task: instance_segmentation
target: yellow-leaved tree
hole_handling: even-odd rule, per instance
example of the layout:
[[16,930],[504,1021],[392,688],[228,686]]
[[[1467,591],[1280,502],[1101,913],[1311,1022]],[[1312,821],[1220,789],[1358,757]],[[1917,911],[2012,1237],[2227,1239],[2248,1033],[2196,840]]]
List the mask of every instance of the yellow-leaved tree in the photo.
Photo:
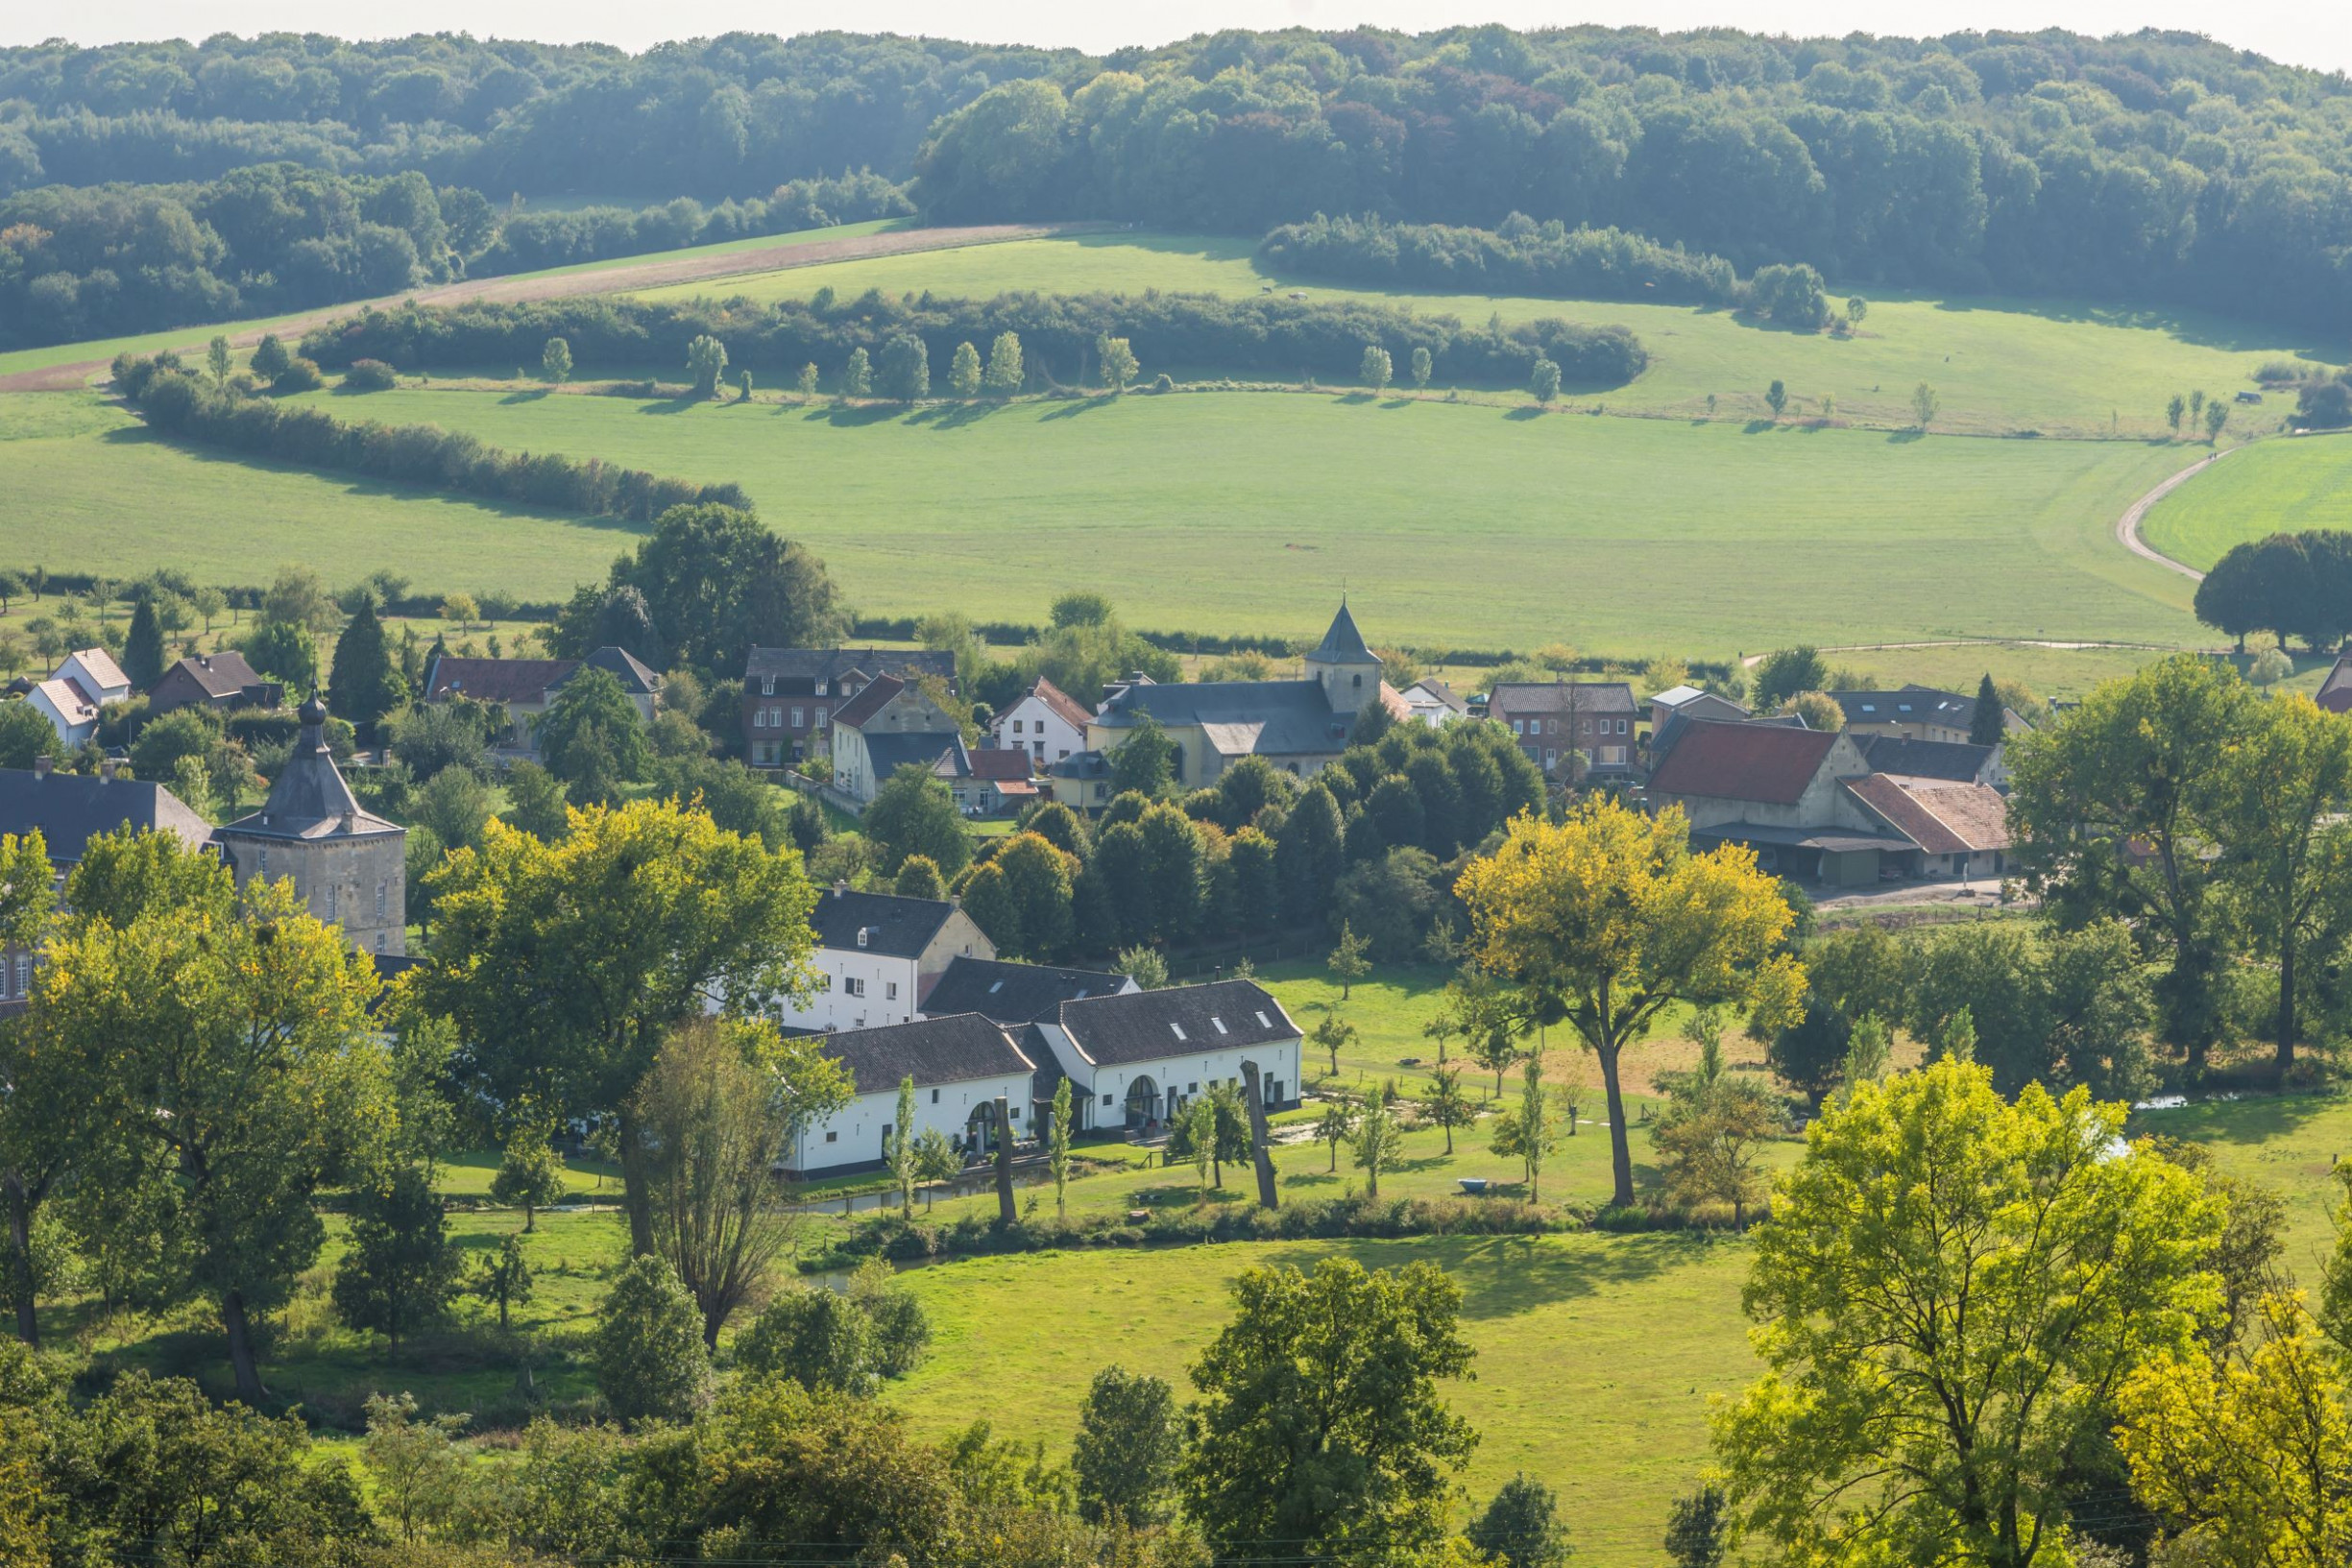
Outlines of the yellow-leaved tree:
[[2246,1336],[2220,1365],[2199,1352],[2160,1355],[2137,1370],[2119,1389],[2117,1438],[2142,1503],[2167,1519],[2167,1532],[2192,1549],[2187,1561],[2244,1564],[2252,1568],[2334,1568],[2352,1559],[2352,1414],[2340,1354],[2322,1340],[2298,1292],[2263,1299],[2264,1333]]
[[1556,1001],[1602,1068],[1612,1147],[1613,1203],[1630,1206],[1635,1195],[1619,1073],[1620,1056],[1677,1001],[1744,1009],[1758,1035],[1774,1031],[1795,1017],[1804,997],[1804,972],[1783,945],[1794,917],[1774,878],[1758,870],[1753,851],[1734,844],[1693,855],[1685,817],[1678,808],[1649,818],[1609,800],[1585,801],[1557,825],[1524,814],[1511,824],[1505,843],[1468,868],[1456,888],[1471,911],[1474,951],[1485,967]]

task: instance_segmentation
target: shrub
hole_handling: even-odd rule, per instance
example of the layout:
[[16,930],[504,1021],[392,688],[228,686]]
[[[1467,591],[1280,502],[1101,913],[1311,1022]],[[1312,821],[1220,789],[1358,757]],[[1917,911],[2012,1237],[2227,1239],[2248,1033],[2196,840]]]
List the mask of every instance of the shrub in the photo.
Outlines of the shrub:
[[397,373],[391,365],[377,359],[364,358],[353,362],[345,374],[341,384],[344,390],[360,393],[389,390],[397,385]]
[[296,357],[272,379],[272,392],[282,395],[315,391],[324,385],[324,378],[317,362],[307,357]]
[[625,1266],[603,1301],[591,1346],[598,1391],[620,1420],[683,1419],[699,1408],[708,1393],[710,1370],[699,1310],[670,1266],[659,1257],[640,1256]]

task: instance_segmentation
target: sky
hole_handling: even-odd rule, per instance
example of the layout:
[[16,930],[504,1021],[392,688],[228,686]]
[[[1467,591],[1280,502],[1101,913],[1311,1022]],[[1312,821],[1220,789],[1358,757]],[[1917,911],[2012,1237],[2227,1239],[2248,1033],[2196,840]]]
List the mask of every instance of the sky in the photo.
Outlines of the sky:
[[2097,35],[2156,27],[2211,33],[2229,44],[2322,70],[2352,70],[2352,7],[2341,0],[2243,0],[2219,8],[2205,0],[861,0],[850,7],[819,7],[803,0],[695,0],[665,6],[623,0],[17,0],[0,7],[0,44],[25,44],[59,35],[83,44],[161,37],[198,38],[215,32],[322,31],[352,38],[444,31],[550,41],[604,41],[638,50],[663,40],[738,31],[792,33],[823,28],[934,35],[987,42],[1073,46],[1098,53],[1126,44],[1153,45],[1218,28],[1380,26],[1414,31],[1489,20],[1528,27],[1594,23],[1653,26],[1669,31],[1711,25],[1802,35],[1841,35],[1855,31],[1913,36],[1966,30],[2062,28]]

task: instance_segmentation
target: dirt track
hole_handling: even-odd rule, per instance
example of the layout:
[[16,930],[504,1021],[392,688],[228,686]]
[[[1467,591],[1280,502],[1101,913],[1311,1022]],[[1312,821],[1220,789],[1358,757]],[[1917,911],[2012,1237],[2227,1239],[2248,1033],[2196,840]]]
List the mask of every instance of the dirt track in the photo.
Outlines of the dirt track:
[[[423,304],[450,304],[470,301],[519,302],[634,290],[872,257],[1092,230],[1108,227],[1101,224],[1004,225],[909,229],[810,243],[774,245],[636,265],[621,264],[570,273],[473,279],[380,299],[327,307],[230,335],[231,347],[252,347],[268,331],[292,336],[369,307],[393,307],[412,299]],[[82,386],[91,374],[107,369],[109,359],[93,359],[0,375],[0,392],[68,390]],[[185,343],[171,346],[200,350],[218,329],[190,326]]]

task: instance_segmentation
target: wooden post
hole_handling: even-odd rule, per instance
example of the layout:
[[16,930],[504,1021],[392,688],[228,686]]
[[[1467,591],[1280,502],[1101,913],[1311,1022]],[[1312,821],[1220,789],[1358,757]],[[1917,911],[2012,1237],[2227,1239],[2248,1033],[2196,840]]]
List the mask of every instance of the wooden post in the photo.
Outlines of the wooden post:
[[1009,1227],[1016,1219],[1012,1176],[1012,1131],[1009,1122],[1007,1098],[998,1096],[993,1101],[997,1145],[995,1166],[1001,1222]]
[[1261,1206],[1270,1211],[1278,1208],[1274,1170],[1269,1146],[1268,1126],[1258,1067],[1254,1062],[1244,1060],[1241,1067],[1250,1125],[1252,1157]]

